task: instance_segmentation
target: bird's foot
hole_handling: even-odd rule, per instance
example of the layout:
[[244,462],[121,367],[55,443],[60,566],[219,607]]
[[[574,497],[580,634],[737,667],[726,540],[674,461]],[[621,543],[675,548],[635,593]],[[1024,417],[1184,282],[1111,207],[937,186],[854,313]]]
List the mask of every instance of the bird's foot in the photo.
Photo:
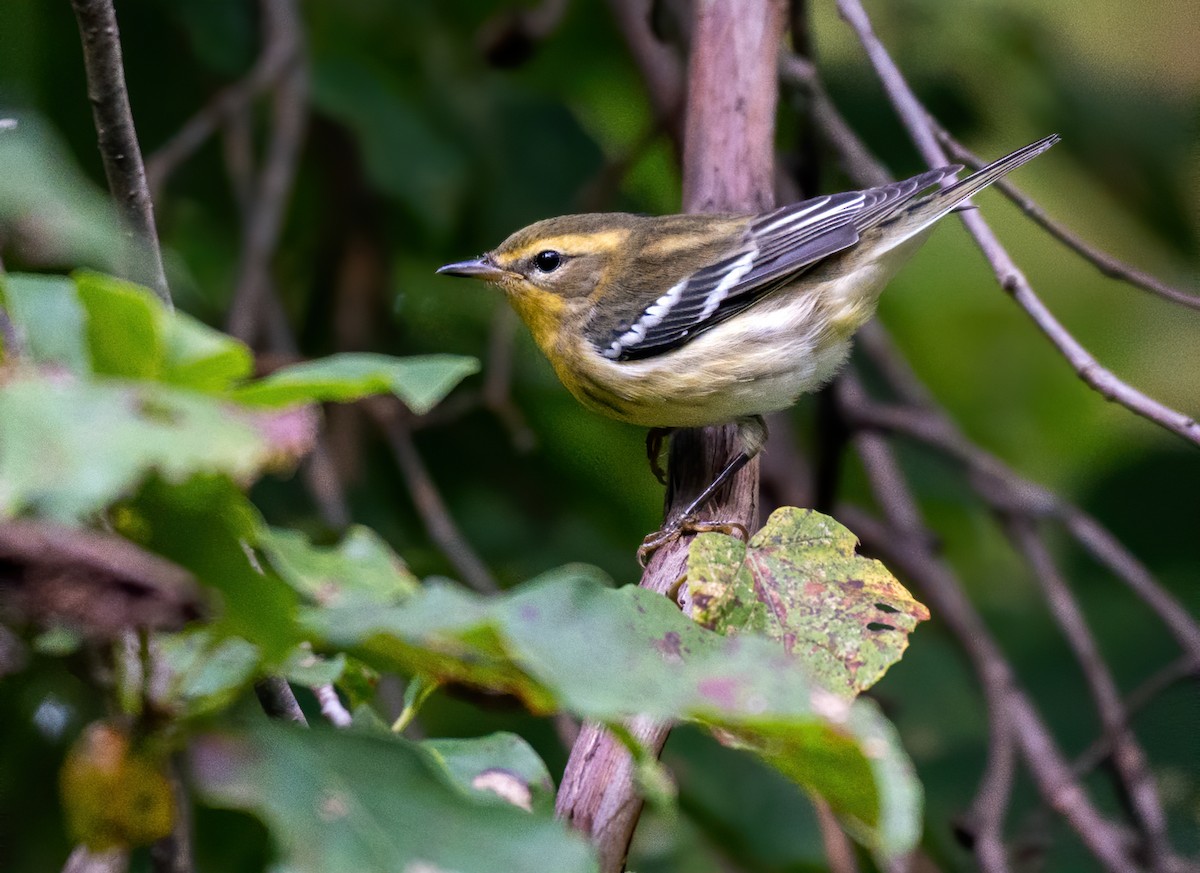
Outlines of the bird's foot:
[[645,568],[654,553],[666,545],[686,534],[695,534],[709,532],[717,532],[732,536],[737,534],[745,541],[749,541],[749,532],[745,525],[735,521],[722,521],[699,520],[692,516],[682,516],[670,520],[659,530],[652,533],[645,537],[637,553],[640,565]]
[[653,427],[648,430],[646,438],[646,450],[651,470],[660,483],[666,485],[667,481],[666,474],[660,462],[666,441],[675,428],[663,427]]

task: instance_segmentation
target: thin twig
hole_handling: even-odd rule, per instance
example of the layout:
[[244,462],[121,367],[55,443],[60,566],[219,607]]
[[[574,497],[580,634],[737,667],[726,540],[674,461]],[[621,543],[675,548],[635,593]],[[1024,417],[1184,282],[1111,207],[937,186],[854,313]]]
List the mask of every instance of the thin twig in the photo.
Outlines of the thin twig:
[[330,723],[339,728],[349,727],[353,721],[352,717],[341,701],[335,688],[332,684],[322,684],[311,688],[320,706],[321,712]]
[[[1104,276],[1121,281],[1175,303],[1200,311],[1200,294],[1175,288],[1153,276],[1125,263],[1090,244],[1064,225],[1049,216],[1042,207],[1007,179],[1000,179],[994,185],[1032,220],[1060,242],[1097,268]],[[953,159],[977,168],[983,166],[985,162],[955,138],[931,116],[938,140]]]
[[[951,570],[904,530],[884,523],[853,507],[841,507],[837,516],[859,537],[867,548],[912,582],[919,593],[951,631],[978,675],[990,709],[1006,714],[1023,757],[1045,802],[1067,820],[1109,873],[1129,873],[1134,868],[1125,851],[1122,829],[1099,813],[1075,778],[1028,696],[1017,685],[1012,670]],[[855,441],[881,438],[862,434]]]
[[892,181],[892,175],[867,147],[839,111],[824,86],[813,62],[786,51],[780,53],[779,66],[782,82],[799,89],[807,96],[818,131],[835,152],[844,171],[859,184],[868,187],[881,185]]
[[188,120],[175,134],[146,159],[146,174],[150,189],[156,200],[171,174],[197,151],[211,136],[271,87],[295,60],[300,45],[288,30],[272,25],[287,13],[288,0],[260,0],[260,14],[264,29],[263,47],[253,66],[243,78],[220,91]]
[[[1074,777],[1032,702],[1019,687],[1011,667],[967,597],[952,570],[931,551],[920,511],[883,436],[861,431],[852,438],[865,467],[875,497],[889,519],[889,527],[848,508],[838,516],[873,549],[915,582],[931,607],[949,627],[971,661],[992,710],[1005,714],[1010,720],[1013,735],[1045,801],[1069,822],[1090,850],[1110,873],[1127,873],[1130,868],[1120,828],[1100,815]],[[866,393],[853,372],[844,373],[838,381],[838,400],[843,406],[861,404]]]
[[676,144],[682,143],[685,84],[684,68],[679,54],[670,46],[660,41],[651,28],[651,3],[647,0],[607,0],[610,10],[645,84],[645,91],[650,101],[656,118],[663,128],[667,130]]
[[940,411],[928,407],[888,406],[857,398],[844,403],[843,409],[851,426],[885,430],[918,440],[965,467],[975,490],[992,508],[1003,513],[1020,513],[1032,518],[1048,517],[1058,519],[1090,555],[1129,587],[1163,622],[1183,649],[1200,661],[1200,626],[1178,599],[1158,583],[1146,567],[1118,540],[1089,514],[1041,486],[1021,477],[996,458],[968,441]]
[[827,802],[822,799],[813,797],[813,804],[821,835],[822,845],[830,873],[859,873],[858,867],[853,846]]
[[973,851],[978,861],[982,873],[1009,873],[1008,855],[1004,840],[1004,825],[1017,767],[1016,743],[1010,718],[998,708],[989,706],[988,712],[989,734],[987,761],[975,797],[964,817],[963,828],[970,833]]
[[142,155],[138,142],[126,86],[118,26],[112,0],[71,0],[81,35],[89,99],[92,106],[99,147],[110,192],[121,213],[131,247],[132,277],[149,285],[168,308],[173,306],[164,270],[151,197],[147,185]]
[[490,593],[500,590],[496,581],[460,530],[450,514],[440,492],[421,459],[409,433],[397,414],[394,403],[380,402],[368,402],[367,406],[386,437],[398,466],[406,481],[415,506],[431,538],[467,585],[477,591]]
[[1081,610],[1030,519],[1010,516],[1004,519],[1004,528],[1021,554],[1025,557],[1042,589],[1053,616],[1074,654],[1096,705],[1103,732],[1112,747],[1114,768],[1128,801],[1132,818],[1138,826],[1151,869],[1165,873],[1165,863],[1170,853],[1166,821],[1143,750],[1132,733],[1118,688],[1102,657]]
[[298,167],[307,119],[308,74],[304,52],[300,15],[294,0],[278,0],[263,8],[271,13],[264,23],[265,31],[273,34],[269,39],[286,42],[295,47],[289,53],[290,61],[272,96],[272,124],[256,189],[250,203],[241,246],[241,258],[227,327],[230,333],[248,342],[253,342],[260,327],[262,300],[268,293],[269,269],[283,226],[283,221]]
[[[1099,363],[1050,312],[977,210],[960,213],[960,217],[990,264],[1000,285],[1032,319],[1036,325],[1068,361],[1082,380],[1107,399],[1115,402],[1191,442],[1200,445],[1200,424],[1193,418],[1156,401],[1129,385]],[[931,167],[944,166],[948,161],[938,141],[927,111],[916,98],[900,71],[873,30],[860,0],[837,0],[838,11],[856,33],[890,101],[923,157]]]
[[[1171,662],[1145,680],[1128,695],[1123,702],[1123,708],[1129,720],[1175,684],[1186,679],[1200,679],[1200,662],[1185,654]],[[1084,778],[1110,756],[1113,747],[1111,735],[1105,733],[1100,736],[1071,762],[1072,771],[1077,778]]]

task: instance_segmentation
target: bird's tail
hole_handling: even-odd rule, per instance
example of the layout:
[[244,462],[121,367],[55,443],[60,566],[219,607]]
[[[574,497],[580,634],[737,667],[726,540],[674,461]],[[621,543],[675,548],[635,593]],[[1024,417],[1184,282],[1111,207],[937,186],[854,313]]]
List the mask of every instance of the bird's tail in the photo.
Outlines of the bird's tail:
[[907,220],[912,220],[916,230],[929,225],[956,208],[970,197],[1045,151],[1061,140],[1055,133],[1013,152],[980,169],[964,179],[937,191],[913,204],[905,211]]

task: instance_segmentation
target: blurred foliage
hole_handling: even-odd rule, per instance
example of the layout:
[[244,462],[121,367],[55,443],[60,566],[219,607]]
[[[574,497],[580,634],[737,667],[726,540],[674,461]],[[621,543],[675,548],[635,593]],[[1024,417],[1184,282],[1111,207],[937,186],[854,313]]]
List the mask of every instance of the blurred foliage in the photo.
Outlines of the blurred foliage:
[[[523,64],[499,70],[486,63],[480,34],[510,4],[438,0],[310,2],[303,5],[312,78],[308,135],[273,274],[304,353],[460,354],[487,360],[502,303],[486,288],[435,278],[434,267],[484,250],[527,221],[583,208],[665,212],[678,208],[678,169],[604,3],[580,0]],[[974,150],[989,157],[1055,130],[1065,141],[1014,180],[1082,235],[1132,263],[1186,287],[1199,274],[1200,68],[1195,62],[1192,0],[1164,0],[1150,9],[1108,0],[1089,6],[998,0],[965,5],[904,0],[871,6],[877,29],[930,107]],[[885,295],[880,314],[929,388],[975,441],[1097,515],[1194,611],[1200,612],[1195,536],[1200,522],[1200,461],[1195,451],[1087,390],[995,284],[963,232],[948,221]],[[565,392],[522,332],[511,356],[513,398],[537,444],[528,452],[509,423],[477,402],[483,377],[467,378],[442,421],[416,433],[416,445],[462,531],[505,587],[571,561],[594,563],[622,584],[637,579],[634,547],[659,521],[661,491],[644,467],[641,431],[584,413]],[[116,270],[112,228],[69,3],[7,0],[0,11],[0,116],[20,119],[17,131],[0,131],[0,212],[10,217],[36,207],[37,221],[1,224],[0,253],[9,271]],[[96,362],[98,322],[80,316],[90,302],[60,279],[9,279],[5,302],[28,324],[50,319],[57,329],[28,338],[32,354],[120,376],[149,376],[215,395],[247,372],[236,346],[209,347],[228,310],[243,239],[219,137],[171,176],[156,207],[177,305],[195,318],[169,337],[144,319],[151,342]],[[803,796],[776,772],[689,729],[674,733],[664,758],[680,784],[678,812],[653,811],[634,844],[636,870],[703,870],[731,861],[748,871],[822,870],[816,829]],[[1096,718],[1079,674],[1024,567],[953,469],[917,448],[900,454],[950,558],[1066,750],[1079,751],[1095,736]],[[299,478],[268,477],[255,486],[253,507],[231,486],[202,478],[176,490],[154,478],[121,509],[119,530],[215,582],[240,623],[221,628],[284,660],[295,640],[257,620],[263,610],[292,609],[295,595],[279,578],[248,588],[263,577],[226,558],[261,520],[306,531],[318,545],[334,540]],[[1107,365],[1160,400],[1192,412],[1200,395],[1200,317],[1104,279],[989,193],[978,201],[1060,319]],[[65,661],[33,649],[25,670],[0,681],[0,869],[55,870],[70,848],[51,774],[99,711],[85,648]],[[151,154],[209,98],[252,66],[260,41],[257,5],[247,0],[123,0],[119,6],[131,98],[144,151]],[[972,798],[987,735],[977,690],[936,615],[874,692],[914,759],[927,795],[925,849],[948,870],[970,869],[949,824]],[[405,481],[365,416],[348,407],[327,415],[339,471],[347,483],[354,519],[380,532],[418,577],[453,573],[412,506]],[[1175,656],[1175,648],[1144,606],[1065,542],[1058,552],[1125,690]],[[1182,689],[1158,700],[1135,722],[1158,775],[1178,849],[1200,852],[1200,706]],[[858,130],[898,174],[918,164],[832,3],[812,4],[816,50],[837,101]],[[548,723],[498,702],[450,694],[431,697],[420,716],[431,735],[473,737],[509,730],[524,736],[557,777],[566,758]],[[270,856],[267,832],[249,816],[201,806],[196,824],[201,870],[263,870]],[[200,679],[186,669],[188,653],[220,644],[202,638],[179,644],[180,688],[201,715],[218,695],[257,717],[236,650],[211,660],[223,669]],[[1046,868],[1067,873],[1092,869],[1076,845],[1038,812],[1035,793],[1018,783],[1013,826],[1055,847]],[[448,793],[456,789],[424,753],[394,744],[388,753]],[[805,400],[792,415],[805,447],[811,449],[815,403]],[[847,463],[840,495],[868,503],[860,471]],[[116,413],[124,389],[108,385],[103,419]],[[781,148],[792,149],[802,125],[782,121]],[[177,411],[165,384],[151,408]],[[203,444],[197,469],[205,469],[221,446]],[[256,133],[270,122],[267,107],[249,118]],[[149,440],[138,469],[158,465]],[[204,522],[213,505],[224,507],[220,526]],[[21,293],[20,282],[39,282],[38,300]],[[846,182],[826,170],[827,189]]]

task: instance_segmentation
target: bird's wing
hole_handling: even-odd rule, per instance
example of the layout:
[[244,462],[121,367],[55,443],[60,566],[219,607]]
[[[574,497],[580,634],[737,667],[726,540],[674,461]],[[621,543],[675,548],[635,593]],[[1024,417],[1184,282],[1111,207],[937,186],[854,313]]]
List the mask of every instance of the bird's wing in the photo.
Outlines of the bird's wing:
[[870,189],[817,197],[754,217],[737,246],[715,261],[672,285],[633,318],[594,340],[601,354],[614,361],[628,361],[646,358],[671,350],[739,312],[825,258],[856,245],[862,231],[886,220],[921,192],[959,170],[958,166],[926,172],[907,180]]

